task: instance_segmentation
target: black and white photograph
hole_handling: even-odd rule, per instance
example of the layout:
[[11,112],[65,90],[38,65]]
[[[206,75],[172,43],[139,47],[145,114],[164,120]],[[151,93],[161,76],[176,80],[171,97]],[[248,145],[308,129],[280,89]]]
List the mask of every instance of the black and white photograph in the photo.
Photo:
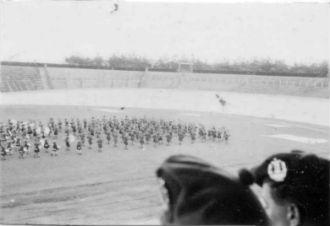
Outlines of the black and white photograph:
[[270,226],[330,226],[330,178],[330,101],[329,78],[330,48],[330,1],[304,1],[153,0],[0,0],[0,225],[247,225]]

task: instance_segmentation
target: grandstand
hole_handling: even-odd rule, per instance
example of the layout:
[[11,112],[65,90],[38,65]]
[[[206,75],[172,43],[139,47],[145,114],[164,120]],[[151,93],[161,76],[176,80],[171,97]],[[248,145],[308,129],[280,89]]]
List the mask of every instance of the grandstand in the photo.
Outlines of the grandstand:
[[2,66],[1,69],[1,91],[4,92],[22,91],[29,90],[35,90],[46,89],[45,84],[40,73],[40,69],[38,67],[24,66],[12,66],[6,65],[8,66]]
[[202,73],[195,73],[191,71],[166,72],[164,71],[152,71],[114,70],[102,68],[86,68],[69,65],[20,63],[14,62],[2,62],[1,70],[0,91],[5,92],[31,90],[54,89],[71,89],[94,88],[154,88],[177,89],[202,90],[227,91],[238,92],[280,94],[294,95],[301,96],[329,97],[328,86],[329,88],[329,78],[301,77],[258,75],[226,74]]

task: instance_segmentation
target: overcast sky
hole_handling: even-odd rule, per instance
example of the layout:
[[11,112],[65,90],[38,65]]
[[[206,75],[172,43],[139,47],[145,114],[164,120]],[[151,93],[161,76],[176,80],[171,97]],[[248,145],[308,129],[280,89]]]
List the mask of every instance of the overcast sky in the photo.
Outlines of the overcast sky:
[[218,3],[148,3],[120,1],[118,11],[111,13],[113,9],[113,1],[41,1],[16,2],[8,1],[1,3],[1,29],[0,52],[3,60],[48,62],[63,63],[65,58],[73,54],[90,57],[99,56],[108,57],[114,54],[133,54],[153,59],[162,58],[196,58],[212,62],[226,59],[233,60],[250,60],[256,58],[282,59],[288,63],[298,62],[311,63],[329,59],[329,31],[330,25],[329,4],[321,3],[314,4],[310,3],[273,4],[251,3],[230,4]]

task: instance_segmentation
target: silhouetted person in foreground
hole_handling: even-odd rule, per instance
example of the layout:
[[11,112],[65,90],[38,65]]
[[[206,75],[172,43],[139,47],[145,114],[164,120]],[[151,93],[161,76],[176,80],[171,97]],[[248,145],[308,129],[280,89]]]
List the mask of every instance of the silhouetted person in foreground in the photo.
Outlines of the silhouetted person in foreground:
[[162,224],[166,225],[170,224],[183,225],[244,225],[267,225],[267,218],[265,213],[255,194],[251,191],[249,187],[242,184],[237,177],[235,177],[222,170],[211,165],[198,158],[184,155],[177,155],[168,157],[156,172],[158,178],[163,186],[162,188],[166,209],[161,218]]
[[251,184],[255,183],[260,186],[262,190],[261,194],[266,212],[269,216],[272,225],[291,226],[329,226],[329,191],[330,187],[329,180],[329,160],[298,150],[294,150],[289,153],[282,153],[273,155],[268,158],[260,165],[250,170],[241,170],[240,176],[246,184]]

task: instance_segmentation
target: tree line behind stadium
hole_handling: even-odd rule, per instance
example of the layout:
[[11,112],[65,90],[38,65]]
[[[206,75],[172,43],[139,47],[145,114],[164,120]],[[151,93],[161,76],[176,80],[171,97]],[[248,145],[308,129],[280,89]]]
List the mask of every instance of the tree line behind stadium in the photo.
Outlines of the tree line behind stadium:
[[[181,70],[182,65],[192,72],[199,73],[214,73],[219,74],[223,73],[228,74],[246,74],[261,75],[284,76],[315,77],[328,77],[329,71],[329,67],[328,62],[324,61],[324,62],[308,64],[302,63],[296,63],[293,65],[289,65],[280,60],[260,59],[256,59],[248,61],[234,61],[236,62],[223,61],[215,63],[208,63],[204,61],[196,59],[192,60],[169,60],[159,59],[153,62],[147,58],[136,56],[120,56],[114,55],[106,59],[99,57],[90,58],[89,57],[73,56],[65,58],[65,64],[47,64],[48,66],[65,67],[73,67],[97,69],[111,69],[118,70],[141,71],[146,71],[175,72]],[[24,63],[3,61],[2,64],[7,65],[36,66],[41,66],[45,63]]]

